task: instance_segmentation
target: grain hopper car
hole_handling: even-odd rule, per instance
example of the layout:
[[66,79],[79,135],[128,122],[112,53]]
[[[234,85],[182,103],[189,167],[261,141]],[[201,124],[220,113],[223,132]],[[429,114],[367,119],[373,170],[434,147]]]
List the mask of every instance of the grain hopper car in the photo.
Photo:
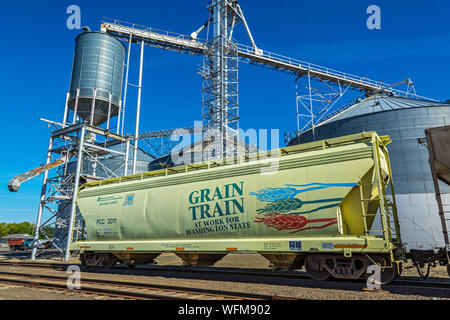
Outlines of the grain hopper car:
[[427,250],[412,250],[407,253],[407,258],[411,259],[413,263],[416,267],[420,276],[425,279],[429,276],[431,267],[442,266],[447,266],[447,272],[450,277],[450,246],[449,233],[447,221],[449,221],[450,193],[445,192],[450,184],[450,126],[443,126],[441,127],[436,127],[425,130],[425,138],[419,138],[419,143],[423,145],[428,149],[429,157],[429,161],[434,189],[439,212],[438,213],[442,227],[442,231],[445,247],[436,248]]
[[[386,197],[386,189],[392,186],[391,171],[386,146],[391,140],[387,137],[380,137],[374,132],[370,132],[285,148],[269,152],[204,163],[192,164],[125,177],[85,184],[78,193],[78,207],[85,221],[85,230],[75,234],[76,241],[70,250],[80,252],[81,262],[87,266],[103,265],[108,269],[120,261],[131,267],[152,262],[161,253],[174,253],[188,265],[197,266],[212,265],[227,254],[258,253],[270,261],[273,269],[298,269],[304,266],[311,277],[320,280],[331,278],[357,279],[364,276],[368,267],[375,263],[382,267],[382,282],[392,281],[401,271],[401,264],[405,257],[401,241],[394,197]],[[76,238],[84,233],[87,238]]]

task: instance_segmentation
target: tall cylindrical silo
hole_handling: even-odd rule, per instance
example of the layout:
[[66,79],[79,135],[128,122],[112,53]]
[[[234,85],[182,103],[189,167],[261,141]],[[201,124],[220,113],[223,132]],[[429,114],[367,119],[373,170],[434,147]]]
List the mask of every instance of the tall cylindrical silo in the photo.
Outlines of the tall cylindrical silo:
[[[122,92],[125,52],[125,46],[119,41],[106,33],[100,32],[87,32],[79,35],[76,39],[75,52],[71,79],[70,90],[69,107],[82,119],[95,126],[98,126],[107,121],[108,117],[112,118],[118,114]],[[92,109],[94,109],[93,117],[91,119]]]
[[[380,135],[389,135],[393,141],[388,147],[393,174],[393,178],[400,223],[402,239],[408,249],[430,249],[437,246],[444,247],[444,242],[441,223],[439,218],[437,205],[427,149],[418,143],[418,138],[425,137],[424,130],[426,129],[450,124],[450,104],[438,103],[427,101],[378,95],[366,99],[343,112],[325,121],[315,128],[314,132],[310,130],[303,133],[297,138],[290,142],[291,145],[359,133],[365,131],[375,131]],[[442,185],[443,192],[450,192],[450,187]],[[450,198],[445,201],[450,204]]]

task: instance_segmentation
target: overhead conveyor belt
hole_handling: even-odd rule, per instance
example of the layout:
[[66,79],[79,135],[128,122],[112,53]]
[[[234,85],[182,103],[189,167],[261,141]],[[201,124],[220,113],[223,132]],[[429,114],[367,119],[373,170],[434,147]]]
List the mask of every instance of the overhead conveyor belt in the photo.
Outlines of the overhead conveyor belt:
[[[300,76],[308,74],[312,77],[325,81],[349,87],[369,93],[393,93],[401,95],[406,93],[395,89],[387,84],[380,81],[376,81],[363,77],[353,75],[280,55],[249,46],[237,44],[238,56],[242,61],[250,64],[254,64],[280,71],[288,72]],[[107,32],[113,36],[124,41],[129,41],[131,36],[132,41],[140,43],[144,41],[146,45],[169,50],[197,55],[203,55],[207,47],[206,43],[199,40],[195,40],[188,36],[123,22],[115,20],[112,23],[108,22],[102,24],[101,31]]]

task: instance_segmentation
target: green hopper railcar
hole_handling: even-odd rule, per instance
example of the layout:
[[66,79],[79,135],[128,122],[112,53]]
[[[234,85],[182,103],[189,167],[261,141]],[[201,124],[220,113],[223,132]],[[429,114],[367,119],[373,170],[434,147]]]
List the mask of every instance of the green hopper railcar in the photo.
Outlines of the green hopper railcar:
[[[313,279],[322,280],[330,278],[358,279],[365,276],[369,265],[378,264],[381,268],[382,282],[387,283],[400,274],[405,255],[401,240],[387,146],[390,142],[389,137],[380,137],[374,132],[369,132],[223,160],[179,166],[132,176],[85,184],[79,191],[77,204],[85,222],[85,230],[73,234],[86,234],[85,239],[76,239],[70,250],[80,251],[82,264],[89,266],[102,265],[109,269],[119,261],[131,266],[150,263],[161,253],[175,253],[187,264],[194,266],[211,266],[227,254],[258,253],[270,261],[273,269],[296,270],[304,267]],[[386,188],[391,188],[391,195],[387,197]]]

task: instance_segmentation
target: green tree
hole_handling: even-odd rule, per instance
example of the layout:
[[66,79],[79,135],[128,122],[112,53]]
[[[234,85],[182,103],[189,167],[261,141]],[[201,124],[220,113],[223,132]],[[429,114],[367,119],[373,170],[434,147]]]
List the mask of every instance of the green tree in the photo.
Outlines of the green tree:
[[32,235],[34,230],[35,225],[28,222],[23,222],[21,223],[0,223],[0,236],[3,237],[12,234],[21,234],[23,233]]
[[[54,237],[54,235],[55,231],[53,227],[49,226],[45,226],[43,229],[43,230],[45,233],[50,239]],[[46,239],[41,233],[40,239]]]
[[3,237],[7,235],[6,232],[6,223],[0,223],[0,237]]
[[[35,224],[28,222],[24,222],[20,223],[0,223],[0,238],[11,234],[29,234],[34,236],[35,228]],[[55,233],[55,229],[51,226],[45,226],[42,230],[49,238],[53,238]],[[40,239],[47,239],[41,231]]]

